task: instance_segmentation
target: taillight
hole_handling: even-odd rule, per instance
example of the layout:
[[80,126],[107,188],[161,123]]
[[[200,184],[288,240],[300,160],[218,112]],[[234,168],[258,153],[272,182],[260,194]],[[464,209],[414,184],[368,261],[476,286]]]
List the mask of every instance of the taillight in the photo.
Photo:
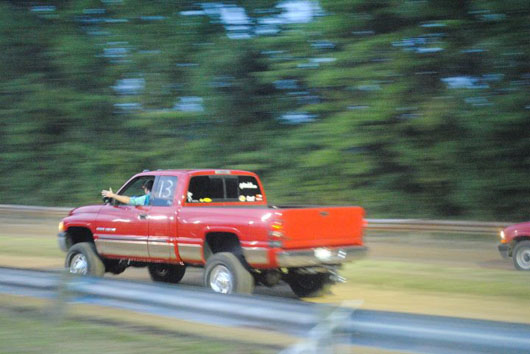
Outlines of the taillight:
[[285,238],[283,221],[281,220],[276,220],[272,222],[268,235],[269,235],[269,246],[272,248],[281,248],[283,247],[283,243],[281,239]]

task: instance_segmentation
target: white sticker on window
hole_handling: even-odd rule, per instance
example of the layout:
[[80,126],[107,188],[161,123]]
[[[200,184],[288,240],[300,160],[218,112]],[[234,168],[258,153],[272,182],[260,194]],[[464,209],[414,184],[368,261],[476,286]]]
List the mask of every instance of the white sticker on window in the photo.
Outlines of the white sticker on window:
[[242,189],[256,189],[259,187],[251,182],[243,182],[239,184],[239,188]]

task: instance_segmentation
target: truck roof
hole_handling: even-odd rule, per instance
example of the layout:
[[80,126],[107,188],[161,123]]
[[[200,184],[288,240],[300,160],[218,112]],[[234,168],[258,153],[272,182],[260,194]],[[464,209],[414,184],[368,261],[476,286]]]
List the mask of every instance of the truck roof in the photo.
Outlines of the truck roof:
[[155,170],[145,170],[137,174],[137,176],[146,175],[185,175],[183,174],[192,175],[211,175],[209,174],[218,175],[228,175],[232,174],[237,175],[254,175],[254,173],[252,172],[242,170],[220,169],[167,169],[165,170],[159,169]]

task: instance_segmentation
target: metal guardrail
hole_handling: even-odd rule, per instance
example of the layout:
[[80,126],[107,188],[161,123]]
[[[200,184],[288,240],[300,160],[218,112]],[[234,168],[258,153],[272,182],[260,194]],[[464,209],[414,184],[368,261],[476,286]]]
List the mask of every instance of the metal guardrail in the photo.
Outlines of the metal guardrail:
[[[366,219],[367,223],[366,228],[370,231],[395,232],[411,232],[415,231],[434,232],[476,234],[496,234],[501,230],[514,222],[492,222],[470,221],[455,221],[435,220],[413,219]],[[11,205],[0,205],[0,215],[15,215],[23,217],[36,216],[44,216],[61,218],[66,216],[72,208],[49,207]]]
[[513,222],[491,222],[469,221],[454,221],[434,220],[412,219],[366,219],[367,223],[367,229],[373,231],[400,231],[407,232],[418,231],[429,232],[452,233],[481,234],[497,234],[503,229],[509,225],[513,224]]
[[226,327],[263,329],[269,331],[301,337],[306,342],[319,338],[309,351],[306,344],[288,349],[283,353],[317,353],[319,348],[329,348],[329,345],[349,344],[420,353],[452,353],[456,354],[481,353],[499,353],[510,354],[530,352],[530,325],[458,318],[348,309],[334,306],[258,296],[221,295],[200,289],[190,289],[180,285],[135,282],[102,278],[70,277],[60,273],[34,271],[0,267],[0,293],[4,293],[45,298],[58,298],[58,293],[64,294],[60,297],[68,302],[93,304],[152,314],[200,323],[219,325]]
[[69,211],[74,208],[62,207],[50,207],[32,206],[16,205],[12,205],[0,204],[0,215],[14,215],[23,217],[26,216],[32,216],[36,215],[62,218],[68,215]]

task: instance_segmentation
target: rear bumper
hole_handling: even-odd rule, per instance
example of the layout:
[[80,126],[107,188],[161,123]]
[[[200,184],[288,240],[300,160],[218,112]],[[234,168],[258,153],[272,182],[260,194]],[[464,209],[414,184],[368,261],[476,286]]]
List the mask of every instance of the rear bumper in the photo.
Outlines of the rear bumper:
[[276,257],[278,266],[284,268],[332,265],[340,264],[363,258],[367,252],[367,248],[364,246],[347,246],[345,247],[323,248],[314,248],[301,250],[281,251],[276,253]]
[[508,258],[510,255],[510,248],[511,250],[510,244],[504,244],[502,243],[498,245],[498,249],[500,253],[503,258]]

